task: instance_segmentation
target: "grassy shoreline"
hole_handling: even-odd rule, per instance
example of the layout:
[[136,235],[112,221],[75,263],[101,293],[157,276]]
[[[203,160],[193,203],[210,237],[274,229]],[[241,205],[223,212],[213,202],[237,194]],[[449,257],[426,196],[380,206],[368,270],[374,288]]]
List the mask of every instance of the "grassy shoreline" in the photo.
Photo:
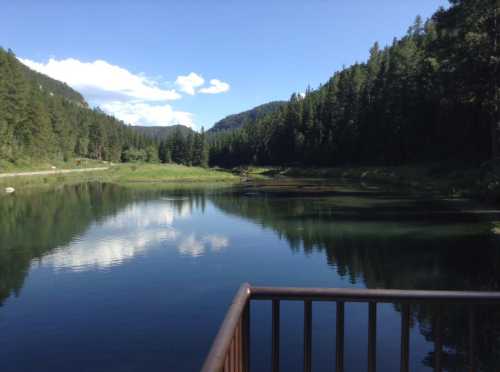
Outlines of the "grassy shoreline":
[[[230,170],[210,168],[191,167],[173,164],[128,163],[114,165],[108,164],[109,170],[83,173],[71,173],[51,175],[0,178],[0,193],[4,187],[13,187],[17,190],[29,188],[51,187],[84,182],[106,182],[124,185],[148,185],[184,184],[190,186],[208,184],[234,184],[244,180],[274,179],[279,178],[341,179],[369,183],[386,184],[430,192],[435,192],[452,197],[464,197],[499,202],[500,198],[500,180],[494,171],[489,171],[482,168],[470,168],[444,167],[440,165],[400,166],[381,166],[320,168],[306,167],[247,167]],[[96,166],[96,162],[88,162],[89,166]],[[69,169],[67,165],[57,169]],[[42,170],[32,166],[30,170]]]
[[[85,182],[105,182],[121,184],[155,184],[178,183],[188,183],[192,184],[203,183],[234,183],[240,181],[240,177],[226,170],[222,170],[210,168],[193,167],[171,164],[120,164],[111,166],[108,170],[45,175],[22,176],[18,177],[0,178],[0,191],[6,187],[14,187],[16,191],[30,188],[48,188],[52,187]],[[36,171],[41,169],[33,167],[29,171]],[[19,168],[14,171],[21,171]],[[68,167],[59,169],[68,169]]]

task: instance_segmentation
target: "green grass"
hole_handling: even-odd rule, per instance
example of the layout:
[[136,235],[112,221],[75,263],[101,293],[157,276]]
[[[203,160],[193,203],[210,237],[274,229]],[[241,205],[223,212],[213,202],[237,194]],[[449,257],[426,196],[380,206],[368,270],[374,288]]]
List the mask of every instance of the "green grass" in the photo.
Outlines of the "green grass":
[[57,160],[36,162],[31,159],[19,159],[14,163],[2,160],[0,160],[0,173],[39,171],[49,171],[56,167],[56,169],[78,169],[102,167],[110,166],[110,162],[101,161],[90,159],[74,159],[67,161]]
[[159,182],[235,182],[239,180],[239,177],[226,171],[212,168],[190,167],[181,165],[169,164],[162,165],[158,164],[122,164],[111,168],[107,173],[113,182],[121,183],[142,182],[140,183]]
[[[18,191],[35,188],[51,188],[71,184],[75,184],[85,182],[105,182],[121,184],[129,186],[136,184],[144,185],[149,184],[158,186],[160,184],[176,184],[183,183],[193,185],[201,185],[239,182],[239,177],[227,171],[210,168],[192,167],[170,164],[120,164],[112,166],[107,170],[50,175],[26,176],[18,177],[0,178],[0,194],[3,194],[3,188],[8,187],[14,187]],[[32,171],[43,170],[39,168],[31,168]]]

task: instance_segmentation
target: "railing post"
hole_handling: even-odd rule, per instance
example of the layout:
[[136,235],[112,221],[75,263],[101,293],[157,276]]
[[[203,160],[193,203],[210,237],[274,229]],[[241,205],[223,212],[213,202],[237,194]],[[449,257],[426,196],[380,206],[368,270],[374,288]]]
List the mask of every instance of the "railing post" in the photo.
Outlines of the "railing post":
[[272,300],[272,372],[279,372],[280,366],[280,304],[279,300]]
[[409,331],[410,325],[410,306],[406,303],[402,303],[401,322],[401,351],[400,372],[409,372],[409,347],[410,335]]
[[343,372],[344,368],[344,302],[337,301],[336,306],[336,365],[335,372]]
[[376,372],[376,344],[377,332],[376,328],[377,314],[377,306],[376,302],[369,302],[369,312],[368,345],[368,372]]
[[250,372],[250,301],[246,304],[243,314],[242,323],[242,356],[243,372]]
[[309,299],[304,302],[304,372],[311,372],[312,358],[311,360],[312,344],[312,303]]
[[477,372],[476,349],[476,329],[475,325],[476,321],[476,308],[473,304],[469,308],[469,362],[470,372]]
[[435,324],[435,360],[435,364],[434,368],[435,372],[442,372],[442,359],[443,337],[442,314],[442,307],[440,304],[437,309]]

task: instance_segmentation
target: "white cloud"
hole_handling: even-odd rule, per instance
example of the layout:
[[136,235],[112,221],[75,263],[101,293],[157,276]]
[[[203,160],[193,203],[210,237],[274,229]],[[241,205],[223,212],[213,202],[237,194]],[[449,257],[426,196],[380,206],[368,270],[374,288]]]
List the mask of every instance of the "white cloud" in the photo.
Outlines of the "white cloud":
[[215,94],[222,93],[226,92],[230,90],[230,86],[228,83],[221,81],[217,79],[211,79],[210,82],[211,86],[199,89],[199,91],[198,92],[206,94]]
[[138,100],[151,101],[158,101],[175,100],[181,98],[180,94],[174,90],[164,89],[160,88],[158,82],[148,78],[141,74],[134,74],[125,69],[102,60],[97,60],[93,62],[82,62],[76,59],[70,58],[61,60],[51,59],[46,63],[40,63],[32,61],[28,59],[19,59],[26,65],[34,70],[66,83],[75,89],[80,91],[91,100],[95,98],[109,97]]
[[175,83],[179,86],[179,90],[186,93],[190,95],[195,95],[195,89],[203,85],[205,81],[203,77],[193,72],[188,75],[184,76],[178,76]]
[[194,127],[193,117],[192,113],[174,110],[169,104],[153,104],[145,102],[135,102],[113,101],[101,104],[101,108],[108,113],[127,123],[134,125],[155,126],[166,126],[180,124],[190,127]]
[[[20,61],[32,69],[60,81],[64,82],[82,94],[92,107],[99,106],[105,111],[128,124],[150,126],[165,126],[179,124],[194,127],[194,115],[188,112],[176,110],[166,102],[183,98],[177,90],[165,87],[165,81],[162,76],[149,77],[141,73],[133,73],[122,67],[111,64],[103,60],[98,60],[91,62],[83,62],[73,58],[59,59],[52,58],[45,62],[38,62],[20,58]],[[192,72],[187,75],[177,77],[175,83],[179,91],[191,95],[198,93],[213,94],[227,92],[230,88],[229,84],[216,79],[210,80],[210,86],[203,87],[205,80],[200,74]]]

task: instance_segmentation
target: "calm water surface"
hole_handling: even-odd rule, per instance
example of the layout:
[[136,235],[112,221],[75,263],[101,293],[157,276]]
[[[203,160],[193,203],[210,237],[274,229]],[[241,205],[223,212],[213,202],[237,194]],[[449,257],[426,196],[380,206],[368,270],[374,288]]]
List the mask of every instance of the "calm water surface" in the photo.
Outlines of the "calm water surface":
[[[240,192],[229,190],[138,190],[103,184],[83,184],[35,194],[0,197],[0,372],[117,371],[198,371],[230,302],[240,284],[247,281],[255,285],[291,286],[498,290],[500,282],[500,241],[496,233],[500,214],[462,201],[449,201],[338,184],[333,194],[307,194]],[[313,367],[316,372],[330,370],[334,362],[335,317],[334,304],[316,302],[313,306]],[[378,371],[399,371],[400,309],[390,304],[378,307]],[[346,304],[346,371],[364,370],[366,365],[367,309],[364,304]],[[302,364],[302,304],[282,303],[282,371],[300,371]],[[411,356],[412,371],[431,371],[433,343],[432,308],[412,307]],[[271,303],[260,302],[252,305],[252,366],[254,371],[269,371]],[[447,312],[445,318],[446,371],[464,371],[466,345],[465,316],[458,306]],[[500,363],[499,312],[487,307],[478,311],[481,318],[479,351],[483,371],[494,371]]]

